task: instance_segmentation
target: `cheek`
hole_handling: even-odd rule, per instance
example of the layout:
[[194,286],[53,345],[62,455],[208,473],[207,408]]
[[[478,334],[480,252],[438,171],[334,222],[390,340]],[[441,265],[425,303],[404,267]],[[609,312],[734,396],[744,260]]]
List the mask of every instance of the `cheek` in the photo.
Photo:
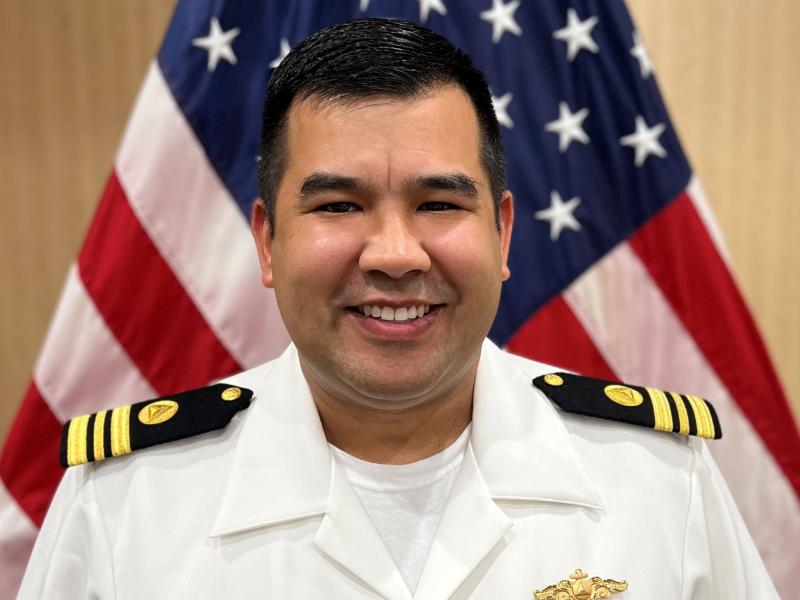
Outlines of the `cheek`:
[[483,226],[477,227],[469,223],[464,223],[459,226],[443,231],[429,232],[427,239],[431,240],[426,246],[447,278],[451,280],[462,295],[467,294],[484,299],[488,296],[498,293],[501,274],[501,256],[497,234],[493,229],[489,231]]
[[[289,234],[284,242],[279,244],[273,252],[273,269],[276,279],[276,292],[285,289],[293,296],[304,295],[304,303],[311,302],[328,289],[333,289],[340,283],[345,272],[350,269],[356,260],[360,241],[355,235],[336,227],[334,232],[332,226],[315,226],[299,229],[299,234]],[[317,296],[306,296],[312,289]]]

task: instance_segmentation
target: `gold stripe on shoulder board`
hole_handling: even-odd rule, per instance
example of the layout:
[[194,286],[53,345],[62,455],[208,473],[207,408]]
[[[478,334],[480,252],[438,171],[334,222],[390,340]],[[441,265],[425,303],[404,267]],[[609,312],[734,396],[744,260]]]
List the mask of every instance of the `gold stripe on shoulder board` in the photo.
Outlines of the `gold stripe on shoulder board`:
[[93,441],[94,461],[100,461],[105,459],[104,432],[104,428],[107,411],[105,410],[101,410],[96,414],[93,431]]
[[690,404],[694,413],[697,429],[697,436],[709,439],[714,439],[715,435],[715,427],[707,403],[703,399],[696,396],[688,395],[686,397]]
[[67,444],[67,457],[68,463],[72,466],[88,462],[87,449],[87,442],[88,422],[91,415],[84,415],[75,418],[70,421]]
[[130,411],[131,407],[128,405],[113,409],[111,415],[111,452],[112,456],[119,456],[131,453],[130,436]]
[[679,421],[679,428],[678,433],[682,435],[689,435],[690,431],[687,408],[684,400],[680,394],[674,392],[670,392],[670,396],[675,404]]
[[648,387],[646,389],[651,400],[654,415],[655,429],[660,431],[673,432],[673,421],[669,401],[662,390]]

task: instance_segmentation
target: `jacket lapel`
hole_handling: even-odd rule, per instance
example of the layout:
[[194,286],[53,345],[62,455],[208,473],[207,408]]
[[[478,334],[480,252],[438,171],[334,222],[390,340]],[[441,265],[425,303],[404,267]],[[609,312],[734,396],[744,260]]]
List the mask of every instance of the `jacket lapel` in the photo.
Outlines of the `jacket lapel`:
[[542,374],[552,371],[552,367],[510,355],[486,340],[481,357],[474,391],[472,445],[480,472],[494,500],[506,500],[570,504],[602,511],[603,503],[579,455],[573,446],[569,433],[558,411],[544,395],[532,385],[532,379]]
[[449,598],[467,577],[502,539],[512,525],[511,521],[496,505],[480,474],[470,446],[456,480],[432,546],[414,598],[422,600],[436,600]]
[[313,400],[299,366],[296,349],[291,345],[276,361],[267,366],[269,372],[246,386],[254,389],[254,401],[246,416],[236,448],[223,498],[210,534],[217,537],[324,513],[330,484],[330,453]]
[[333,467],[333,475],[326,513],[321,525],[314,539],[314,543],[322,552],[348,570],[384,597],[393,600],[410,600],[411,596],[409,591],[378,533],[344,474],[334,460]]

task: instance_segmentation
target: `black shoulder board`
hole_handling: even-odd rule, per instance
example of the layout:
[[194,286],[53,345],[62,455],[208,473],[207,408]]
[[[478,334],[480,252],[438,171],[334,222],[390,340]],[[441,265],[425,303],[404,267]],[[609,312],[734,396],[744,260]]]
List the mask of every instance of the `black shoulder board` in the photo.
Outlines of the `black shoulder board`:
[[624,384],[559,372],[538,377],[532,382],[564,411],[574,413],[633,424],[661,431],[672,432],[684,435],[694,435],[709,439],[720,439],[722,434],[716,411],[710,403],[700,397],[663,391],[658,389]]
[[142,402],[73,418],[64,425],[61,442],[60,461],[64,468],[90,462],[103,460],[109,457],[126,455],[136,450],[189,437],[225,427],[237,412],[248,407],[254,392],[250,390],[221,383],[207,387],[184,392],[167,397]]

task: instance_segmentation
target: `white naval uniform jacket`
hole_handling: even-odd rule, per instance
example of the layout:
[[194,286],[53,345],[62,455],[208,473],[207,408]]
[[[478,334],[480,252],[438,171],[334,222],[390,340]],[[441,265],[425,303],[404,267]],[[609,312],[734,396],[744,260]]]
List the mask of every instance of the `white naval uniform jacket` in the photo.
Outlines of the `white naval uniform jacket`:
[[[21,599],[374,599],[408,600],[412,597],[370,519],[331,454],[293,345],[279,359],[226,380],[255,391],[252,407],[238,414],[225,430],[135,452],[129,456],[69,469],[59,488],[38,539],[19,595]],[[732,499],[703,442],[668,433],[560,412],[530,381],[551,368],[506,354],[487,340],[483,347],[476,379],[471,440],[437,532],[414,598],[425,600],[461,599],[530,600],[534,591],[567,578],[578,567],[592,576],[628,581],[628,590],[611,596],[615,600],[766,599],[778,598]]]

